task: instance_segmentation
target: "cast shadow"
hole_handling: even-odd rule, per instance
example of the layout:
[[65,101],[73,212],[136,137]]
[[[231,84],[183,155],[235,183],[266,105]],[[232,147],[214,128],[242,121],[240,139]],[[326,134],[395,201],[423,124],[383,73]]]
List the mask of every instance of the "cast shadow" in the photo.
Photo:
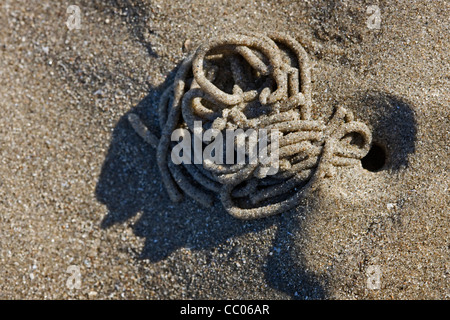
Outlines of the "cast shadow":
[[[301,208],[285,214],[258,220],[245,221],[234,218],[224,210],[218,199],[212,208],[206,209],[187,197],[181,203],[172,203],[162,185],[156,162],[156,151],[136,134],[129,123],[125,114],[115,126],[110,144],[95,191],[97,199],[107,207],[108,213],[103,219],[101,227],[106,228],[132,220],[132,225],[135,235],[146,239],[140,258],[155,262],[161,261],[180,248],[189,248],[193,250],[202,250],[215,248],[229,239],[248,233],[261,231],[274,225],[280,229],[273,244],[274,248],[283,248],[267,258],[266,278],[270,286],[289,294],[294,298],[302,298],[302,293],[307,292],[311,298],[310,292],[324,292],[323,288],[311,277],[298,268],[293,269],[289,266],[294,265],[289,250],[291,238],[286,238],[285,234],[293,234],[286,229],[295,228],[288,217],[296,214]],[[153,133],[159,132],[155,107],[163,91],[173,80],[176,68],[163,84],[150,90],[149,94],[134,108],[129,111],[138,115]],[[295,287],[298,280],[308,279],[300,283],[307,289],[301,290]],[[315,297],[324,298],[324,293]]]
[[292,299],[299,300],[320,300],[327,299],[327,280],[326,276],[319,277],[315,274],[307,269],[305,259],[301,251],[293,250],[302,236],[300,231],[305,220],[305,215],[314,214],[314,206],[305,201],[296,209],[282,214],[279,219],[276,237],[273,242],[272,254],[269,258],[265,270],[265,277],[270,286],[289,295]]
[[[272,255],[268,255],[265,270],[265,278],[271,287],[289,295],[294,299],[323,299],[327,298],[326,279],[320,279],[306,270],[301,252],[293,255],[292,250],[302,227],[302,215],[313,214],[314,208],[306,205],[277,216],[253,221],[245,221],[234,218],[223,209],[220,201],[216,201],[212,208],[206,209],[187,197],[182,203],[172,203],[162,185],[156,163],[155,151],[136,134],[129,123],[126,114],[120,120],[113,131],[112,140],[100,176],[96,189],[97,199],[107,206],[108,212],[102,223],[102,228],[108,228],[115,224],[123,223],[140,214],[133,224],[134,234],[145,239],[144,247],[139,257],[154,262],[161,261],[179,248],[189,248],[193,250],[202,250],[215,248],[229,239],[251,232],[261,231],[273,225],[277,225],[277,233],[271,249]],[[386,94],[371,92],[361,96],[362,108],[377,108],[378,112],[370,113],[369,119],[374,131],[374,140],[385,147],[389,155],[389,160],[385,167],[395,170],[408,165],[408,155],[414,152],[414,147],[416,130],[413,112],[410,106],[401,99]],[[157,115],[154,107],[163,91],[173,80],[176,68],[161,86],[151,89],[149,93],[131,112],[136,113],[153,132],[157,132]]]
[[357,102],[361,107],[359,112],[365,117],[365,121],[372,126],[373,146],[366,158],[362,160],[363,167],[371,171],[388,170],[395,172],[408,167],[409,162],[408,157],[415,152],[415,146],[417,130],[417,126],[413,109],[410,103],[403,98],[388,93],[376,91],[366,91],[358,94]]

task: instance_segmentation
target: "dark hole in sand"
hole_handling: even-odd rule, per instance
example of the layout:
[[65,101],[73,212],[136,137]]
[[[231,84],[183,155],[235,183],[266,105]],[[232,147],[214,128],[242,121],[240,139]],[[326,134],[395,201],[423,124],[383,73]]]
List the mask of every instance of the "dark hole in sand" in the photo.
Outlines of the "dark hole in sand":
[[[416,136],[417,132],[414,108],[410,102],[406,101],[403,97],[395,96],[389,93],[373,91],[369,91],[361,93],[358,103],[362,104],[362,108],[359,110],[358,114],[363,117],[363,121],[372,126],[373,148],[363,161],[363,167],[370,171],[376,171],[385,170],[394,171],[403,170],[408,167],[409,159],[415,152]],[[378,163],[378,169],[372,167]],[[385,164],[381,164],[383,157]]]
[[373,143],[373,144],[367,155],[362,159],[361,158],[362,167],[367,170],[372,172],[376,172],[381,170],[385,165],[386,161],[386,154],[385,150],[382,146],[377,143]]

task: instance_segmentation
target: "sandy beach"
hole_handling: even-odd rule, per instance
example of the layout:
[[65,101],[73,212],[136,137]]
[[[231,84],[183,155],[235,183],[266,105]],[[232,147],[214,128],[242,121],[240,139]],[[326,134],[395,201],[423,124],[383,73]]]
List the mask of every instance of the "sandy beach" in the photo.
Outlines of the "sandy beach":
[[[3,0],[0,4],[0,222],[0,299],[403,299],[450,299],[450,36],[450,3],[444,0],[302,1],[216,1],[76,0],[50,1]],[[230,216],[218,200],[208,209],[188,197],[178,204],[171,201],[161,181],[155,151],[138,136],[126,118],[132,111],[152,130],[158,132],[157,104],[164,90],[171,85],[180,62],[206,40],[232,33],[273,31],[287,34],[301,42],[311,60],[313,116],[330,116],[337,107],[345,107],[371,130],[374,148],[369,159],[355,167],[336,170],[335,176],[323,180],[318,189],[293,209],[267,218],[245,221]]]

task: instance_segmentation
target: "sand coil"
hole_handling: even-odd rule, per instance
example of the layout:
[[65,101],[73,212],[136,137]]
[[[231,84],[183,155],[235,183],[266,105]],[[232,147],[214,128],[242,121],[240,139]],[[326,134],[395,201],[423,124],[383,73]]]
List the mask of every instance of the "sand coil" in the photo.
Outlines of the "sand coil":
[[[183,61],[179,68],[172,85],[162,94],[158,108],[160,137],[153,135],[135,114],[131,113],[128,118],[135,131],[147,142],[156,148],[158,165],[164,185],[172,201],[180,201],[184,193],[205,206],[211,206],[217,194],[228,212],[237,218],[252,219],[274,215],[292,208],[326,176],[332,176],[336,166],[355,166],[367,153],[371,144],[371,132],[365,124],[354,120],[353,114],[340,106],[329,121],[312,119],[311,78],[310,62],[307,53],[296,40],[284,34],[272,33],[265,35],[250,33],[235,35],[228,35],[205,43]],[[171,151],[175,144],[170,138],[175,129],[184,128],[193,133],[195,121],[200,121],[204,129],[212,129],[223,134],[226,130],[277,129],[279,169],[274,175],[264,174],[264,165],[260,163],[230,164],[218,164],[203,160],[200,164],[174,164],[171,158]],[[237,139],[235,149],[241,143]],[[203,148],[208,147],[204,141]]]

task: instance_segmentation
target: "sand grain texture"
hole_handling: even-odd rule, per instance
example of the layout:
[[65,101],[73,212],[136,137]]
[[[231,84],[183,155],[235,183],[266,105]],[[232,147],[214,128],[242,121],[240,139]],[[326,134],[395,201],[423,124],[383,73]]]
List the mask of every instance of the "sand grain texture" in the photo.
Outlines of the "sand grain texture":
[[[450,103],[450,4],[446,1],[230,1],[43,1],[5,0],[0,3],[0,160],[0,299],[43,299],[66,298],[85,299],[184,298],[195,299],[311,299],[450,299],[449,175]],[[335,107],[344,106],[371,129],[374,141],[387,150],[384,170],[373,172],[362,167],[340,170],[294,211],[257,221],[240,221],[228,215],[218,203],[206,210],[188,199],[178,204],[172,203],[161,184],[154,151],[136,135],[125,117],[130,111],[137,114],[150,128],[159,126],[155,106],[165,88],[172,82],[178,63],[205,39],[240,30],[258,31],[275,30],[301,39],[313,63],[313,115],[329,116]],[[82,15],[81,30],[69,30],[66,25],[68,5],[79,5]],[[381,9],[380,30],[368,29],[366,7],[375,4]],[[381,273],[380,289],[372,290],[366,285],[370,266],[379,266]],[[66,271],[73,264],[81,269],[81,288],[70,289],[66,284],[72,275]]]

